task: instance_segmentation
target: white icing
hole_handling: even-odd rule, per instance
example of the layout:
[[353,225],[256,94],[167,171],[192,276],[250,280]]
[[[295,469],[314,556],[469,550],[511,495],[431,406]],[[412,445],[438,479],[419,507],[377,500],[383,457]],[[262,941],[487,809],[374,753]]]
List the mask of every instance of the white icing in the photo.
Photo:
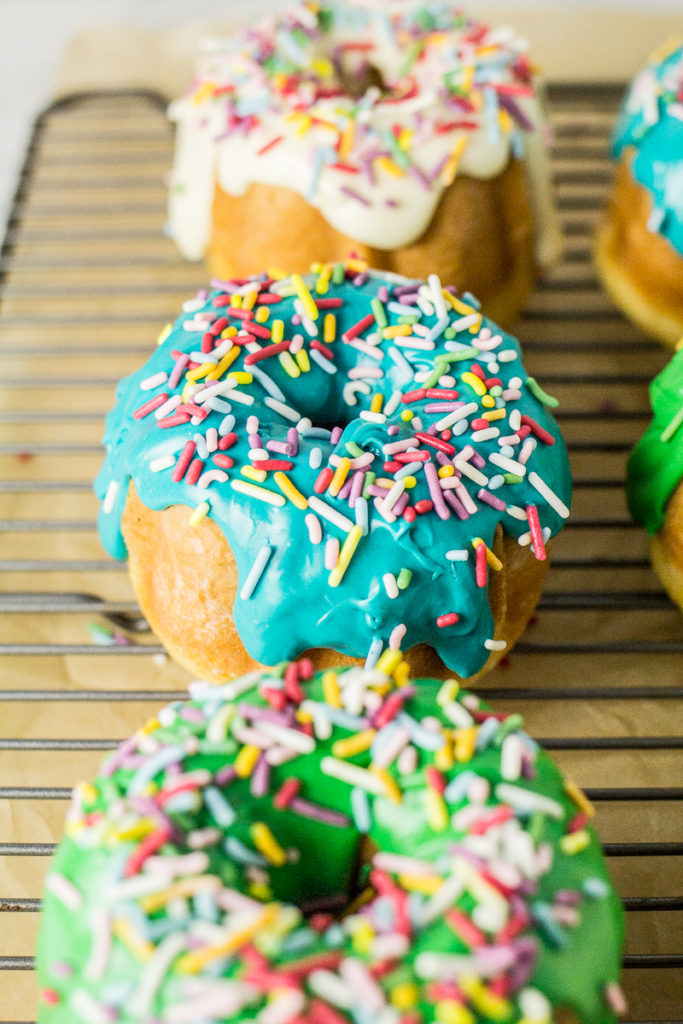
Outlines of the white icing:
[[[355,174],[328,165],[338,158],[332,147],[339,133],[315,122],[302,132],[302,120],[287,118],[290,108],[278,100],[277,109],[264,108],[264,96],[273,97],[267,74],[250,60],[236,61],[234,42],[209,44],[198,73],[198,88],[204,83],[237,84],[239,113],[253,109],[258,121],[247,130],[226,131],[232,100],[187,96],[170,105],[170,116],[177,124],[176,150],[169,204],[169,230],[185,257],[200,260],[210,237],[212,203],[216,182],[230,195],[242,196],[253,182],[284,187],[303,195],[337,231],[377,249],[395,249],[409,245],[425,233],[447,184],[435,172],[462,138],[466,139],[456,173],[482,179],[495,178],[506,166],[523,133],[506,133],[487,109],[487,96],[478,88],[471,93],[476,110],[462,110],[443,104],[439,94],[445,70],[464,75],[463,64],[478,60],[477,73],[487,64],[455,30],[428,48],[411,70],[418,87],[416,96],[398,103],[385,103],[379,90],[371,87],[361,101],[339,96],[304,104],[317,120],[344,127],[346,111],[362,107],[354,116],[360,141],[341,161],[358,169]],[[514,96],[514,101],[536,129],[523,134],[523,156],[528,173],[537,226],[537,261],[547,267],[558,256],[559,240],[549,183],[543,114],[537,96]],[[387,83],[400,81],[399,69],[407,57],[387,31],[385,7],[364,26],[363,39],[372,43],[372,63]],[[386,147],[383,140],[397,122],[410,128],[412,135],[407,151],[412,168],[396,176],[366,155]],[[505,57],[486,69],[487,81],[505,85],[515,82],[509,64],[525,47],[508,28],[489,31],[483,42],[488,46],[500,46]],[[311,60],[326,60],[338,45],[359,40],[357,31],[343,27],[315,43]],[[291,36],[272,17],[267,24],[280,46],[292,46]],[[439,134],[433,125],[465,120],[477,127],[456,127]],[[280,142],[261,153],[262,148],[281,136]],[[408,5],[389,4],[391,11]],[[305,84],[299,93],[307,100]]]

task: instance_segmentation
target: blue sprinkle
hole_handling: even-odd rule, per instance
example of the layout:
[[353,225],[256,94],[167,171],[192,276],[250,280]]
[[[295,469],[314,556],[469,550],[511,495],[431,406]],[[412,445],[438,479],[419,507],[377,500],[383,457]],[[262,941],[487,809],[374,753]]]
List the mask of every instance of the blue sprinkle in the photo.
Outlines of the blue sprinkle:
[[152,781],[155,776],[171,765],[182,762],[185,757],[185,748],[181,745],[178,744],[163,748],[148,757],[142,765],[135,773],[128,784],[127,791],[128,796],[141,794],[148,783]]
[[609,892],[609,886],[604,880],[596,876],[592,876],[584,879],[582,887],[586,895],[592,899],[601,899],[607,896]]
[[380,637],[375,636],[372,640],[366,659],[364,667],[366,671],[374,668],[382,652],[383,647],[383,643]]
[[444,745],[444,738],[442,734],[434,732],[425,728],[411,716],[405,712],[401,712],[395,720],[408,728],[413,743],[421,749],[436,751],[442,749]]
[[475,772],[469,769],[452,779],[444,791],[444,799],[449,803],[455,804],[465,799],[470,785],[474,781],[479,777]]
[[234,823],[236,819],[236,814],[228,801],[216,787],[209,786],[204,789],[204,800],[213,818],[219,826],[226,829],[231,827]]
[[230,836],[224,842],[224,848],[229,857],[241,863],[249,864],[254,866],[263,867],[267,866],[267,860],[257,852],[249,848],[236,837]]
[[361,834],[365,834],[369,833],[372,825],[372,818],[369,800],[367,792],[357,787],[352,788],[350,797],[352,814],[355,826]]

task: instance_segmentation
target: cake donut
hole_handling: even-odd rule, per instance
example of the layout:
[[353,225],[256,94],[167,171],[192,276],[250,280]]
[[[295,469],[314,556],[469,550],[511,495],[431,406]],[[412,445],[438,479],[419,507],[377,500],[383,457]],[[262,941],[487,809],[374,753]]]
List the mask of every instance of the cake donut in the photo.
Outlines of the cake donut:
[[442,4],[325,0],[289,8],[228,38],[207,44],[187,94],[169,108],[178,130],[169,204],[168,230],[186,257],[199,260],[206,252],[210,271],[220,277],[239,277],[276,265],[304,273],[321,253],[340,260],[353,253],[380,268],[419,278],[430,270],[475,292],[493,320],[511,324],[528,296],[537,268],[550,265],[559,253],[559,233],[554,220],[546,153],[547,133],[525,44],[509,29],[491,29]]
[[106,759],[94,783],[77,786],[63,839],[47,878],[38,948],[41,1024],[226,1024],[252,1020],[261,1024],[474,1024],[478,1022],[610,1024],[625,1007],[618,981],[624,920],[591,825],[591,804],[522,730],[520,716],[496,714],[450,679],[434,703],[435,680],[411,680],[400,652],[386,649],[374,670],[353,668],[314,675],[309,660],[282,664],[277,671],[255,672],[224,685],[194,684],[191,701],[171,704]]
[[665,588],[673,600],[683,609],[683,351],[680,347],[663,372],[649,386],[653,415],[651,424],[630,455],[627,465],[627,495],[629,508],[634,519],[645,527],[650,537],[650,546],[653,565]]
[[651,335],[674,346],[683,333],[683,143],[683,46],[680,40],[658,51],[633,82],[623,104],[613,138],[613,154],[619,161],[608,212],[598,234],[596,252],[598,270],[607,289],[618,306],[634,321]]
[[316,648],[316,665],[339,661],[339,653],[372,664],[383,644],[403,645],[417,671],[471,677],[506,652],[533,613],[548,564],[546,545],[569,515],[570,482],[566,449],[548,407],[556,402],[523,370],[518,343],[481,315],[472,296],[458,297],[434,276],[424,283],[367,270],[355,261],[321,266],[312,275],[214,282],[215,290],[192,299],[143,367],[121,382],[105,433],[106,459],[96,481],[101,538],[113,557],[128,558],[132,581],[145,616],[172,655],[200,676],[216,680]]

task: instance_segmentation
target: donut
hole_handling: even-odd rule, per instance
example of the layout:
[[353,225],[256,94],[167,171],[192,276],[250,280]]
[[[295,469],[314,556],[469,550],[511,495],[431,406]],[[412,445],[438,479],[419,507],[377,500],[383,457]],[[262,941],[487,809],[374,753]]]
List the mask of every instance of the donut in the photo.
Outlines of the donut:
[[525,45],[510,29],[490,29],[443,4],[393,4],[325,0],[288,9],[232,36],[207,43],[188,93],[169,108],[177,130],[169,203],[168,229],[186,258],[199,259],[206,253],[210,272],[224,278],[240,277],[275,265],[304,273],[322,252],[335,261],[354,253],[378,268],[419,278],[430,270],[475,292],[492,318],[505,325],[513,322],[529,294],[537,268],[549,266],[558,256],[561,238],[554,218],[545,146],[547,133]]
[[496,714],[452,679],[443,684],[434,703],[435,680],[410,680],[400,651],[386,649],[374,670],[353,668],[316,674],[306,658],[217,686],[195,683],[191,700],[172,703],[106,759],[95,782],[77,787],[63,839],[47,878],[38,948],[41,1024],[187,1024],[254,1021],[260,1024],[454,1024],[497,1022],[610,1024],[625,1006],[618,979],[624,920],[589,819],[592,805],[523,731],[520,716]]
[[597,266],[604,285],[618,306],[647,333],[674,346],[683,333],[683,112],[683,46],[672,42],[655,54],[633,82],[624,101],[614,134],[613,152],[618,164],[608,212],[598,232],[596,248]]
[[683,428],[683,348],[679,348],[662,373],[655,378],[650,387],[650,394],[653,416],[650,425],[629,456],[626,481],[628,505],[633,518],[645,527],[650,537],[650,547],[653,566],[671,598],[683,611]]
[[481,315],[472,296],[457,296],[432,275],[425,284],[369,270],[353,260],[277,280],[262,275],[223,283],[189,301],[145,365],[121,383],[105,431],[106,459],[94,485],[100,499],[99,528],[105,547],[116,558],[128,557],[132,581],[145,616],[170,653],[199,676],[217,680],[317,648],[316,665],[335,663],[341,654],[371,664],[382,644],[403,644],[416,670],[470,677],[502,656],[524,627],[535,606],[548,564],[546,544],[567,518],[571,490],[566,449],[548,407],[556,401],[523,371],[518,343]]

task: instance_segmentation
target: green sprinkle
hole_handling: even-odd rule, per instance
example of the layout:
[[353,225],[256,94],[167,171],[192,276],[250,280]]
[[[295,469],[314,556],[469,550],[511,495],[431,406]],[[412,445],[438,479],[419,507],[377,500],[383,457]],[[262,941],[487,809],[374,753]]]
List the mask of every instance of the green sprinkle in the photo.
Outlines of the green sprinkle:
[[500,745],[509,734],[523,727],[523,719],[521,715],[517,714],[511,714],[499,724],[498,728],[495,735],[494,742],[496,746]]
[[417,60],[419,58],[424,46],[424,40],[418,40],[413,43],[408,50],[405,59],[398,72],[398,77],[401,78],[408,74]]
[[540,843],[544,836],[546,816],[542,811],[534,811],[531,817],[528,831],[535,844]]
[[473,347],[468,347],[454,352],[435,354],[435,362],[445,363],[458,362],[468,359],[477,355],[479,351]]
[[559,404],[559,400],[549,395],[544,391],[533,377],[527,377],[527,384],[529,389],[536,398],[543,404],[550,407],[557,407]]
[[496,398],[502,396],[502,387],[499,385],[494,385],[489,389],[489,393],[492,397]]
[[412,577],[412,571],[404,567],[400,571],[397,577],[397,585],[400,591],[406,589],[410,584]]
[[678,412],[674,416],[667,426],[662,432],[659,439],[663,442],[667,442],[671,439],[683,422],[683,407],[682,405]]
[[424,381],[422,386],[425,388],[431,388],[437,383],[443,372],[442,366],[437,366],[431,372],[428,377]]
[[388,322],[383,303],[376,297],[371,300],[371,308],[376,320],[377,324],[380,329],[384,329],[388,324]]
[[413,325],[419,321],[419,317],[412,314],[401,314],[397,319],[397,324],[406,324]]
[[383,137],[391,151],[392,156],[396,164],[402,169],[406,169],[410,167],[410,161],[406,153],[400,146],[396,137],[392,131],[387,131],[382,133]]
[[344,443],[347,451],[351,457],[356,458],[362,456],[364,453],[362,448],[356,443],[352,441]]
[[512,473],[504,473],[503,476],[504,482],[507,484],[521,483],[523,481],[523,477]]
[[454,339],[457,333],[453,327],[450,326],[445,329],[444,333],[444,337],[449,340]]
[[341,263],[337,263],[334,267],[332,274],[332,280],[334,284],[340,284],[344,281],[345,273],[345,266]]
[[363,487],[362,496],[368,500],[372,497],[369,493],[368,488],[374,484],[376,478],[376,474],[371,471],[367,471],[365,475],[364,483]]

